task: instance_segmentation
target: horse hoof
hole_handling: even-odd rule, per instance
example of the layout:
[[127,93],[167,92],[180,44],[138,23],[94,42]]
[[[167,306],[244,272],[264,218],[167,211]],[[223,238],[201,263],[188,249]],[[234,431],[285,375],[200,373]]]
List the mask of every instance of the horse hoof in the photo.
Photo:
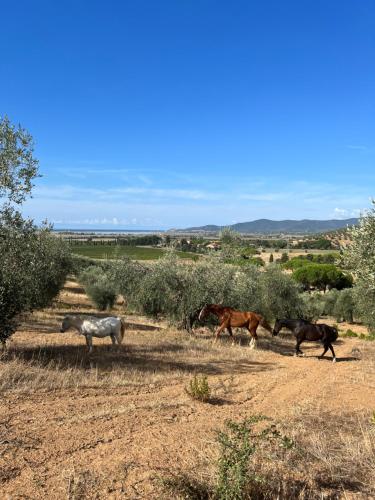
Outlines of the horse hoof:
[[336,363],[336,358],[333,358],[332,362],[335,363]]

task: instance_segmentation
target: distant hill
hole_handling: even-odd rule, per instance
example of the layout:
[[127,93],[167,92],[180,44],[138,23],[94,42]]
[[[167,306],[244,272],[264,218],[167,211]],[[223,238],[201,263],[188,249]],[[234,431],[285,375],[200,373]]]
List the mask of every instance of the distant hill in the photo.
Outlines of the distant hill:
[[[358,218],[351,218],[343,220],[334,219],[328,220],[311,220],[307,219],[301,220],[287,220],[277,221],[266,219],[261,219],[253,221],[234,224],[228,227],[240,233],[263,234],[281,233],[294,234],[319,233],[345,228],[358,223]],[[179,231],[204,232],[218,232],[224,227],[229,226],[208,225],[188,228]]]

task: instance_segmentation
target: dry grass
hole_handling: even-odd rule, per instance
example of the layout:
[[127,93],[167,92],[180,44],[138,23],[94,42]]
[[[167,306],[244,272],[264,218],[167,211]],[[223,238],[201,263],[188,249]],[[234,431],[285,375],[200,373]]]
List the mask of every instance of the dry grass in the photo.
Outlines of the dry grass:
[[[54,307],[31,315],[11,342],[8,350],[0,359],[0,391],[3,403],[0,407],[0,482],[6,495],[10,498],[26,495],[37,497],[41,484],[47,497],[70,499],[91,498],[214,498],[219,452],[215,431],[222,430],[226,419],[238,422],[250,415],[262,413],[269,416],[281,434],[289,437],[296,444],[290,448],[280,447],[276,442],[260,441],[249,465],[249,476],[262,478],[261,482],[249,482],[253,498],[306,499],[375,498],[375,425],[370,421],[374,409],[375,343],[348,338],[337,341],[338,364],[316,360],[315,356],[321,352],[320,346],[305,344],[305,359],[292,358],[294,341],[288,334],[273,339],[261,329],[258,351],[248,349],[249,336],[239,331],[235,332],[236,346],[225,335],[217,345],[212,342],[212,333],[205,329],[197,329],[194,335],[178,332],[164,323],[125,313],[118,305],[111,313],[125,317],[127,326],[123,345],[119,350],[113,349],[109,340],[94,339],[94,353],[88,357],[83,337],[73,333],[59,334],[62,316],[68,313],[101,315],[74,282],[69,282]],[[192,399],[184,390],[195,374],[206,378],[212,392],[208,404]],[[159,477],[168,478],[161,487]]]
[[[37,343],[39,337],[32,333],[22,336],[22,342],[18,338],[0,358],[0,392],[17,392],[54,391],[67,389],[132,387],[184,380],[198,372],[206,374],[220,374],[226,372],[232,368],[234,372],[241,373],[253,367],[263,368],[256,360],[253,352],[238,345],[227,347],[227,343],[213,345],[207,332],[200,337],[188,335],[168,328],[147,324],[129,322],[125,339],[126,344],[114,349],[106,339],[94,339],[94,353],[88,356],[83,338],[73,333],[63,334],[54,334],[50,320],[50,316],[47,312],[34,315],[30,321],[37,320],[37,328],[44,329],[47,334],[43,346]],[[162,329],[162,339],[159,334],[156,340],[153,334]]]
[[[218,500],[239,498],[274,499],[285,500],[294,499],[307,500],[353,498],[369,499],[375,496],[375,426],[367,416],[340,415],[336,420],[328,413],[311,413],[306,409],[291,421],[274,422],[271,433],[257,440],[252,439],[255,451],[249,460],[246,473],[243,478],[242,496],[238,498],[230,488],[224,493],[217,494],[217,483],[220,473],[218,465],[221,456],[217,443],[211,445],[210,460],[201,461],[199,468],[177,474],[172,470],[162,481],[163,488],[172,498],[197,500],[202,499]],[[273,440],[273,435],[280,436]]]

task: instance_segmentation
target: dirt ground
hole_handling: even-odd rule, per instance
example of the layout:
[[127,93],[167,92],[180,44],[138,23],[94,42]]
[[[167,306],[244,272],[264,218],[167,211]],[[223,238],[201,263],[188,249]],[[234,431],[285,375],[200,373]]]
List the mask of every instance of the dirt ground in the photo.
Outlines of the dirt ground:
[[[212,465],[218,457],[214,431],[222,428],[227,419],[238,421],[251,415],[263,414],[295,432],[300,424],[308,428],[309,415],[325,414],[331,422],[344,417],[359,427],[370,419],[375,409],[375,343],[349,338],[338,340],[335,346],[338,362],[333,364],[330,357],[320,361],[315,357],[323,351],[319,344],[303,343],[304,358],[293,358],[293,339],[289,333],[273,338],[260,328],[258,350],[249,349],[247,336],[236,331],[237,345],[232,345],[224,334],[220,343],[213,345],[211,333],[206,329],[199,329],[192,335],[176,331],[161,322],[125,313],[117,305],[115,313],[125,316],[127,326],[124,342],[119,351],[113,350],[108,339],[94,339],[94,353],[88,357],[84,339],[72,331],[63,334],[59,332],[62,317],[67,313],[97,313],[76,283],[69,281],[53,308],[32,315],[14,336],[7,352],[0,361],[0,496],[7,499],[124,498],[169,498],[161,487],[161,478],[181,472],[192,473],[201,480],[212,479]],[[212,391],[212,401],[204,404],[191,398],[184,389],[194,374],[206,374]],[[342,498],[370,498],[369,494],[361,494],[361,486],[349,486],[342,489]],[[331,445],[344,429],[336,427],[332,436],[322,428],[324,439]],[[354,329],[353,325],[339,325],[341,330]],[[325,461],[321,451],[317,459]]]

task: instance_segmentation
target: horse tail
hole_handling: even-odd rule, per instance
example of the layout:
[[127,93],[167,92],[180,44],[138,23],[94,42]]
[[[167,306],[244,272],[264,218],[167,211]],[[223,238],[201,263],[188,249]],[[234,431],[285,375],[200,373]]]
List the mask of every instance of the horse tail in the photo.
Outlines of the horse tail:
[[259,324],[268,331],[272,334],[272,328],[268,322],[263,316],[259,315],[258,314],[259,320]]
[[120,341],[121,343],[123,339],[125,334],[125,324],[124,320],[120,318]]

